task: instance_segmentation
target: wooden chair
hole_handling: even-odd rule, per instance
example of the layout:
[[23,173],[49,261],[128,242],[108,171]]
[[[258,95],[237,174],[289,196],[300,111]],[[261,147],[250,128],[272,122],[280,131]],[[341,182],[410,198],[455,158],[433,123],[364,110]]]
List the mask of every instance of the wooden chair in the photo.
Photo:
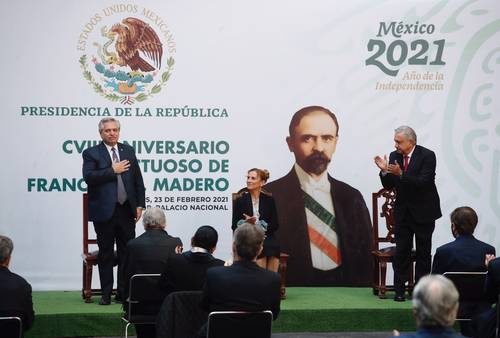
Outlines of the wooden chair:
[[[286,299],[286,280],[287,262],[289,255],[280,251],[278,272],[280,276],[280,296],[282,300]],[[244,192],[248,191],[247,188],[242,188],[237,192],[232,194],[232,210],[234,215],[235,202]],[[262,189],[262,193],[272,196],[272,194],[264,189]]]
[[[89,233],[88,206],[88,196],[85,192],[82,197],[83,222],[82,226],[83,230],[83,248],[82,259],[83,263],[82,286],[82,297],[86,303],[92,303],[91,297],[94,295],[102,295],[101,289],[96,288],[92,289],[92,281],[93,267],[97,265],[98,251],[95,247],[97,246],[97,238],[90,238]],[[90,249],[94,247],[94,251]],[[115,256],[116,258],[116,251]]]
[[230,338],[234,337],[243,338],[253,338],[257,337],[262,338],[271,338],[273,315],[271,311],[267,310],[268,311],[251,312],[237,311],[214,311],[209,314],[207,326],[207,338]]
[[[393,212],[396,196],[395,190],[390,190],[382,189],[377,192],[372,194],[372,213],[373,235],[373,244],[372,255],[374,259],[374,272],[372,285],[374,294],[379,296],[382,299],[386,298],[386,291],[394,291],[394,286],[386,284],[387,263],[392,263],[395,255],[396,249],[395,245],[384,246],[380,244],[395,244],[394,229],[395,222]],[[406,286],[406,291],[412,292],[414,284],[414,263],[416,259],[416,255],[414,250],[412,250],[411,257],[411,266],[408,286]],[[382,231],[386,234],[381,236],[379,226],[379,217],[385,219],[385,230]],[[381,207],[379,210],[379,199],[382,199]]]

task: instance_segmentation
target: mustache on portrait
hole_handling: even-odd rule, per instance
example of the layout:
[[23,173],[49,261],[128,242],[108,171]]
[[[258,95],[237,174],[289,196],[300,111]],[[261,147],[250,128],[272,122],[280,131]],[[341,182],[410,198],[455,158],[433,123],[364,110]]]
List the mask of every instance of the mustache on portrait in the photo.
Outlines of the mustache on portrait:
[[327,155],[322,152],[316,151],[315,151],[304,160],[305,166],[308,167],[304,169],[308,172],[318,175],[322,173],[326,170],[330,160]]

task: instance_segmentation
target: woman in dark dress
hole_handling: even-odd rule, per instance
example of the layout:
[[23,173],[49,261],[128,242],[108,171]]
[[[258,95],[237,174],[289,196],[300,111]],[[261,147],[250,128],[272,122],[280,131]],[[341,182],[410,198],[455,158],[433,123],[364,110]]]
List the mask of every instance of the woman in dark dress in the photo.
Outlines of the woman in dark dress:
[[262,190],[263,185],[267,182],[269,175],[269,171],[256,168],[253,168],[248,171],[247,178],[247,186],[234,201],[232,223],[232,229],[233,231],[241,224],[246,222],[259,225],[265,230],[266,236],[263,245],[263,250],[257,260],[257,264],[262,267],[277,273],[279,264],[280,250],[279,244],[274,234],[278,228],[277,215],[274,199],[270,193]]

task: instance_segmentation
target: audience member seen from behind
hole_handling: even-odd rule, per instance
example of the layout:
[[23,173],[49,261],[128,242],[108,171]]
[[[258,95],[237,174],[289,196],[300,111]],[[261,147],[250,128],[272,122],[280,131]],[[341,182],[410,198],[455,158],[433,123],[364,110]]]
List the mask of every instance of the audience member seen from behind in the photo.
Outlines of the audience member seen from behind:
[[496,306],[482,313],[476,318],[474,318],[472,323],[474,334],[473,336],[479,338],[491,338],[495,337],[497,321],[497,315],[498,299],[500,292],[500,258],[495,258],[491,255],[488,255],[485,260],[485,264],[488,268],[488,272],[485,289],[487,299]]
[[205,225],[198,228],[191,240],[191,250],[178,255],[174,255],[170,256],[162,273],[160,280],[160,286],[169,293],[177,291],[190,291],[201,290],[205,281],[207,270],[212,267],[225,265],[223,261],[212,256],[215,251],[218,239],[218,233],[212,226]]
[[275,272],[278,271],[280,252],[280,246],[278,241],[274,234],[278,227],[277,213],[275,203],[271,194],[262,190],[262,188],[269,178],[269,172],[264,169],[252,168],[247,172],[246,189],[236,200],[234,204],[232,222],[232,230],[234,231],[240,224],[247,223],[255,224],[263,228],[265,232],[265,238],[262,252],[256,261],[259,266]]
[[452,327],[455,321],[458,309],[458,303],[459,295],[453,283],[448,279],[440,275],[428,275],[421,278],[415,287],[413,294],[413,312],[418,330],[414,333],[400,335],[398,331],[394,330],[394,336],[409,338],[459,338],[463,336],[455,332]]
[[[17,317],[21,318],[23,331],[27,331],[32,327],[34,319],[34,315],[32,299],[32,290],[31,286],[25,279],[9,270],[9,266],[13,249],[13,243],[11,239],[5,236],[0,235],[0,317]],[[16,333],[18,329],[18,323],[11,325],[2,326],[0,337],[16,337]]]
[[[268,310],[272,311],[274,320],[278,317],[280,309],[280,279],[277,273],[259,267],[256,263],[257,257],[262,250],[264,238],[264,230],[260,227],[249,223],[244,223],[237,228],[234,233],[232,249],[235,263],[228,267],[215,267],[208,270],[203,292],[202,306],[207,312],[218,311],[261,311]],[[203,328],[200,332],[204,335],[207,328]]]
[[[146,210],[143,216],[143,223],[145,231],[142,235],[129,241],[127,245],[126,255],[124,261],[124,269],[126,280],[126,295],[129,295],[129,282],[131,277],[135,274],[159,274],[164,271],[166,262],[169,256],[182,252],[182,243],[179,238],[170,236],[165,230],[166,224],[166,219],[163,210],[159,208],[152,208]],[[153,314],[158,312],[164,297],[160,297],[156,302],[151,302],[137,306],[136,309],[142,313]],[[155,325],[141,324],[135,324],[137,337],[155,337]],[[128,310],[128,303],[124,302],[124,310]]]
[[[473,234],[478,222],[478,217],[475,211],[471,207],[464,206],[455,209],[450,215],[451,227],[451,232],[456,239],[452,242],[446,244],[438,248],[435,253],[432,268],[432,273],[437,274],[442,274],[446,272],[477,272],[486,271],[485,260],[486,255],[495,255],[495,248],[475,238]],[[461,302],[459,309],[459,317],[471,317],[490,308],[490,304],[485,301],[481,302]],[[466,336],[472,336],[470,322],[466,321],[460,321],[461,333]]]

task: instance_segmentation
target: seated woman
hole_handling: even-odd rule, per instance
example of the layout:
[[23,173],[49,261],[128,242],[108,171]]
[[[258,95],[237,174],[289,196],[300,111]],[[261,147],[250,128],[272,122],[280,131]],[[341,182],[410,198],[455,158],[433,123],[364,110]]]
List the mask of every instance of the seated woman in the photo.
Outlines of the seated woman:
[[233,231],[241,224],[246,222],[259,225],[265,230],[266,237],[263,244],[263,250],[257,260],[257,264],[262,267],[275,272],[278,271],[280,252],[280,247],[278,241],[274,235],[275,231],[278,229],[277,214],[274,200],[271,194],[262,190],[263,185],[266,183],[269,177],[269,173],[266,169],[251,168],[247,174],[247,188],[243,189],[239,197],[234,201],[232,221],[232,229]]

